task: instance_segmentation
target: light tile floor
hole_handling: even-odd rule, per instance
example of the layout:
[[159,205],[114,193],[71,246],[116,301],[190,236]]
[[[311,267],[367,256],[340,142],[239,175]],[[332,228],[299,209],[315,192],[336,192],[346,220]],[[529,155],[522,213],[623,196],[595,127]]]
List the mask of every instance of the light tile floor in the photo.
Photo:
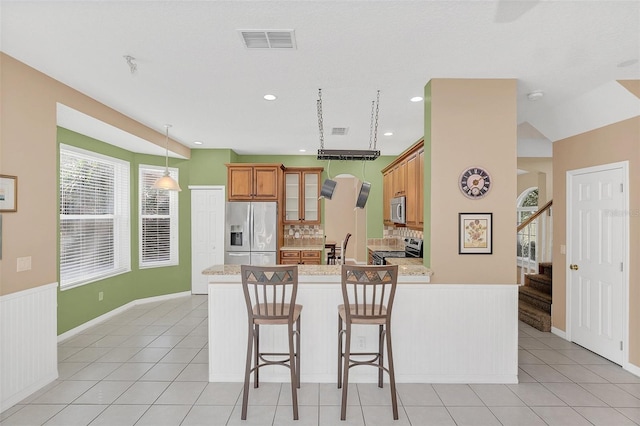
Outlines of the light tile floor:
[[0,419],[2,425],[278,425],[414,425],[599,425],[616,426],[640,424],[640,378],[578,346],[549,333],[540,332],[523,323],[519,323],[519,384],[398,384],[400,420],[392,421],[388,386],[381,390],[369,383],[350,386],[348,417],[346,422],[339,422],[340,392],[334,384],[303,383],[299,395],[300,421],[292,421],[289,384],[263,383],[257,391],[252,388],[247,422],[240,420],[241,384],[208,383],[207,310],[206,296],[189,296],[167,301],[138,305],[59,344],[59,379],[2,413]]

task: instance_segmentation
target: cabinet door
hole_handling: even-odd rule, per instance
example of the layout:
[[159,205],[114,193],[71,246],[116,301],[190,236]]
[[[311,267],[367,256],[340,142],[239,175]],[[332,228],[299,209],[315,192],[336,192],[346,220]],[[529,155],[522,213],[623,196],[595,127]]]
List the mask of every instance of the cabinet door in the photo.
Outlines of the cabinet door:
[[302,188],[301,199],[303,202],[303,219],[305,223],[314,224],[320,224],[320,203],[319,199],[320,185],[320,172],[304,172],[303,175],[304,184]]
[[416,192],[417,190],[417,221],[419,225],[423,225],[424,221],[424,157],[424,149],[421,149],[418,153],[418,182]]
[[387,171],[383,176],[383,224],[391,224],[390,207],[390,201],[393,196],[393,175],[392,171]]
[[228,166],[228,200],[250,200],[253,196],[253,168],[246,166]]
[[406,222],[407,226],[417,225],[417,205],[418,201],[417,186],[418,175],[417,164],[418,160],[416,154],[412,154],[407,158],[406,163],[407,178],[406,179],[407,184],[406,187]]
[[300,262],[300,251],[284,250],[280,252],[281,262],[281,264],[299,264]]
[[253,200],[278,200],[278,168],[273,166],[254,166],[254,183]]
[[320,251],[301,251],[301,262],[302,264],[311,265],[319,265],[321,264]]
[[397,195],[399,196],[406,195],[407,189],[407,161],[403,161],[398,165],[397,176],[396,174],[397,180]]
[[284,215],[285,213],[284,222],[287,223],[293,223],[297,222],[301,219],[300,210],[300,200],[299,196],[300,190],[300,184],[301,174],[298,172],[284,172],[285,190],[285,204]]

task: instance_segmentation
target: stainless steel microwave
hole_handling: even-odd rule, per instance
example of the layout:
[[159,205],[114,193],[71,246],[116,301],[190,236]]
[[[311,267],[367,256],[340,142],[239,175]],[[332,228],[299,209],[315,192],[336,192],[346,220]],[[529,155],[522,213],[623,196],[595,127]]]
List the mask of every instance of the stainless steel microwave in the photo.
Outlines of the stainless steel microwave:
[[402,196],[400,197],[396,197],[391,199],[390,211],[391,221],[395,223],[402,224],[406,224],[406,210],[405,205],[406,201],[406,197]]

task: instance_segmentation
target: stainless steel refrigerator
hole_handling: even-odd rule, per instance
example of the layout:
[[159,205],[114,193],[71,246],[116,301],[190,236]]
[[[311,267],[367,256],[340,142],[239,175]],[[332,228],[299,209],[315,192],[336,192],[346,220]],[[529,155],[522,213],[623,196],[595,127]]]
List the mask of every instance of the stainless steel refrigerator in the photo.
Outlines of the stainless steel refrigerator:
[[275,265],[277,260],[277,202],[227,202],[226,206],[225,233],[225,264]]

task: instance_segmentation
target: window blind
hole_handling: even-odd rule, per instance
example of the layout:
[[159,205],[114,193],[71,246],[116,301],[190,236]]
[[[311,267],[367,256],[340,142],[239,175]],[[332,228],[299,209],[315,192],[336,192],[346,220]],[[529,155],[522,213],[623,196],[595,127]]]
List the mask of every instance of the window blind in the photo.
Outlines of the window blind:
[[[163,176],[165,168],[147,165],[139,165],[139,185],[140,239],[139,243],[140,249],[140,267],[144,268],[174,265],[178,264],[178,192],[154,189],[153,185],[157,179]],[[169,174],[173,179],[178,180],[178,170],[170,167]]]
[[60,285],[62,289],[73,287],[130,270],[130,242],[129,163],[124,161],[66,145],[61,145],[60,150],[59,202],[60,224]]

